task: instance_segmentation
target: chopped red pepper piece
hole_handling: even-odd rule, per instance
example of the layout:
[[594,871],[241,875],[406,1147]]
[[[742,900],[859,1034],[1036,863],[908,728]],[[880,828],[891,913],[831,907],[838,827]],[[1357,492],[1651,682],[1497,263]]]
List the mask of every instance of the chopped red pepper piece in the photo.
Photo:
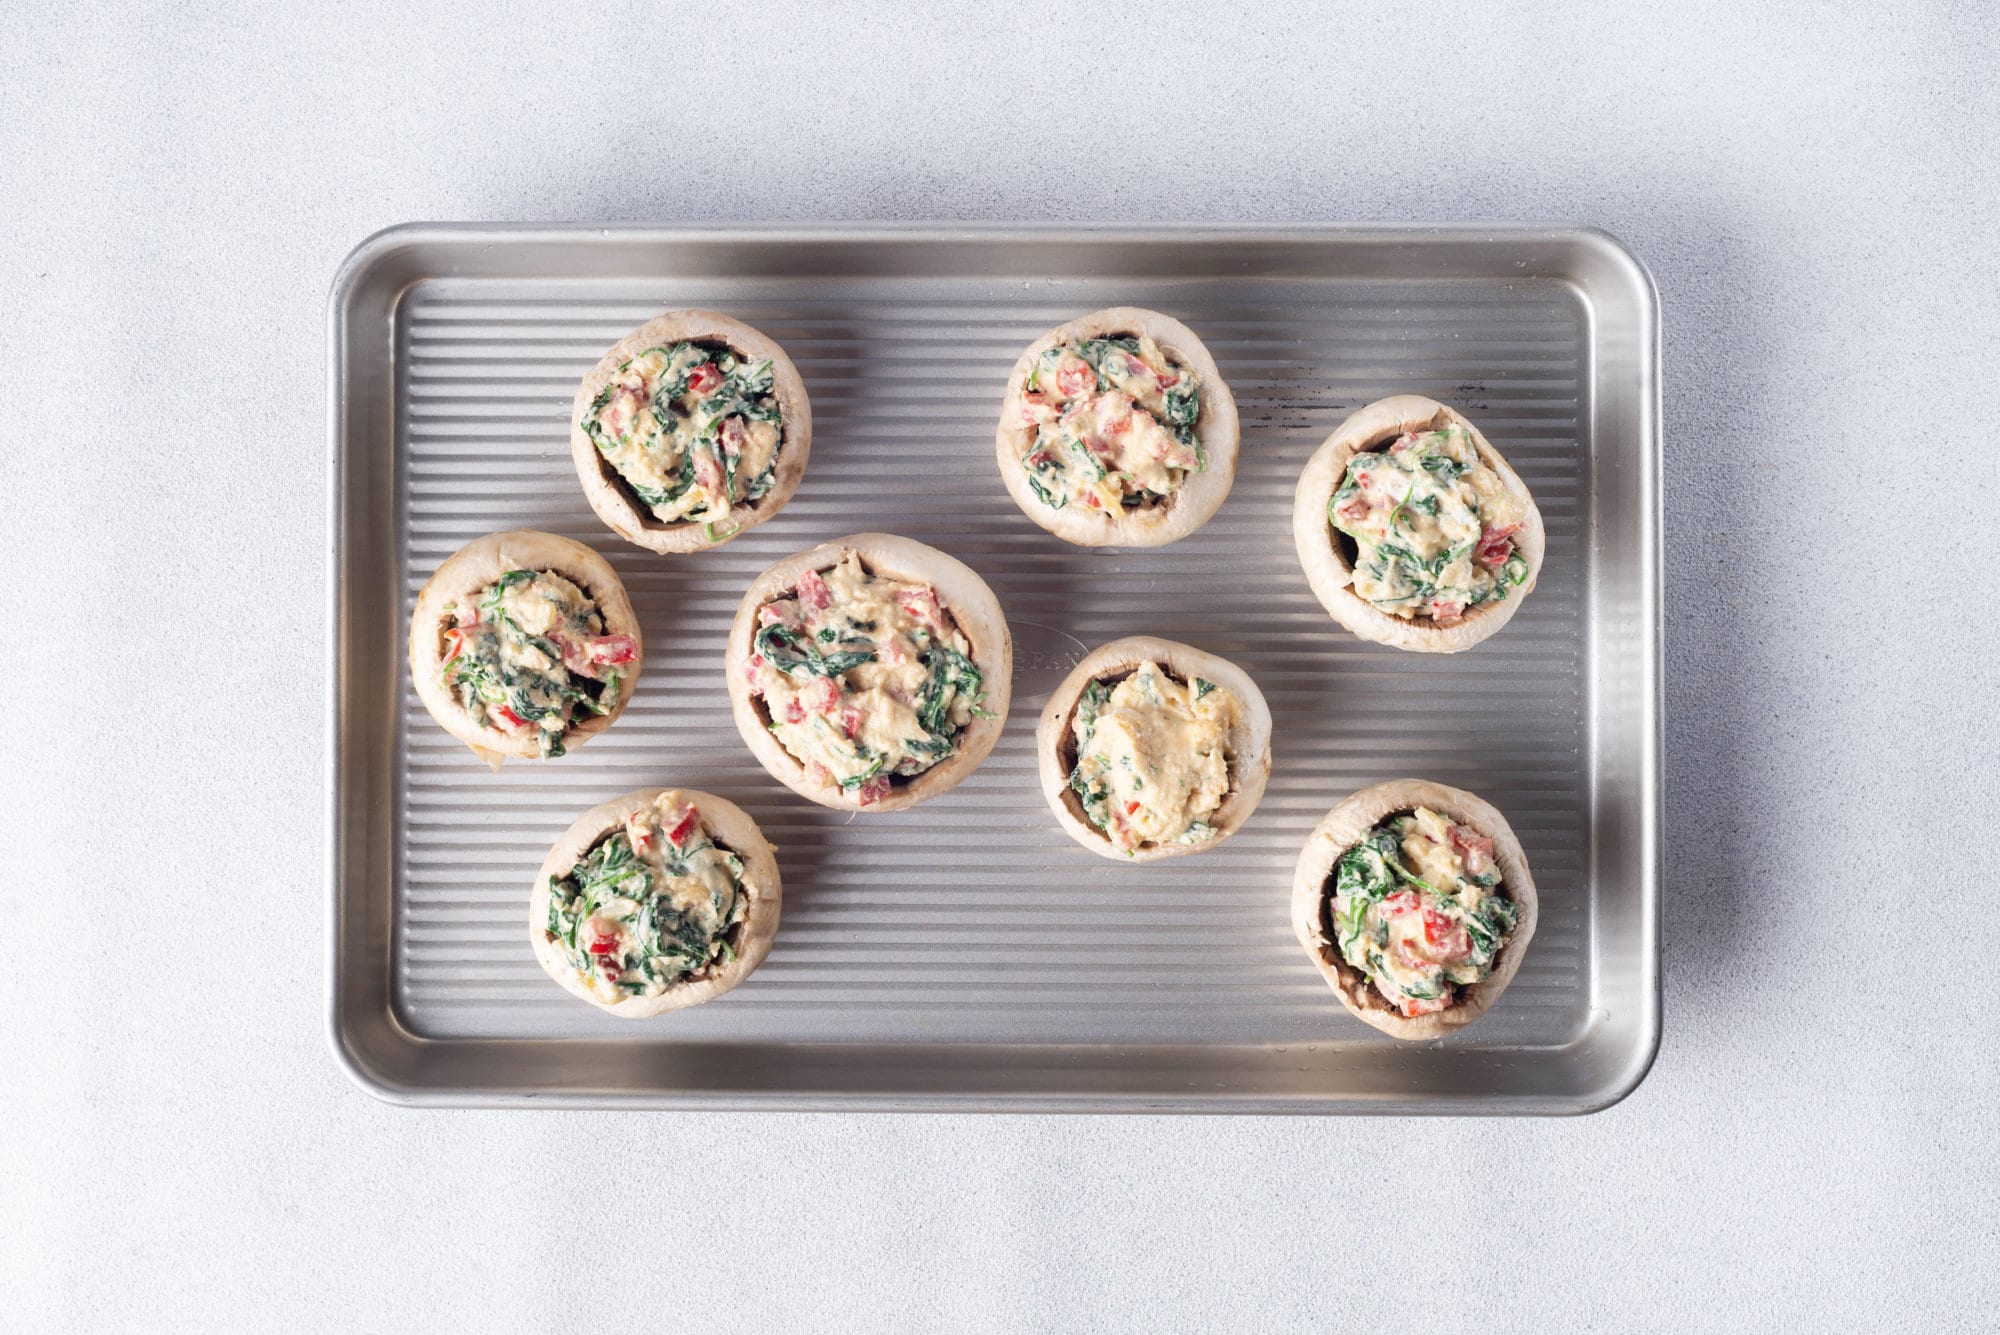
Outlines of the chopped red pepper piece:
[[1495,845],[1492,839],[1481,835],[1468,827],[1454,824],[1448,829],[1448,841],[1451,847],[1460,854],[1465,862],[1468,871],[1476,876],[1492,863]]
[[938,600],[934,588],[926,586],[915,588],[908,588],[897,591],[897,601],[904,611],[918,621],[936,625],[941,624]]
[[[1121,393],[1107,393],[1096,400],[1094,423],[1099,437],[1122,436],[1132,429],[1134,418],[1134,402],[1128,395]],[[1114,444],[1107,439],[1095,439],[1088,442],[1093,454],[1105,456],[1113,452]]]
[[721,489],[724,479],[724,475],[721,463],[712,453],[704,450],[695,453],[695,482],[705,490],[716,491]]
[[689,374],[688,386],[696,394],[705,395],[714,390],[722,381],[722,374],[712,363],[704,362],[691,370]]
[[1066,398],[1074,398],[1092,391],[1096,388],[1096,375],[1088,364],[1077,357],[1065,355],[1059,363],[1056,372],[1056,385],[1059,393]]
[[1511,555],[1513,550],[1512,535],[1520,528],[1519,524],[1497,527],[1487,527],[1479,540],[1475,555],[1479,563],[1492,567],[1503,566]]
[[638,644],[634,637],[619,633],[596,637],[589,642],[589,656],[592,662],[601,664],[618,665],[629,663],[637,656]]
[[492,705],[490,712],[506,726],[513,729],[527,728],[528,722],[516,714],[506,705]]
[[601,425],[615,437],[622,437],[630,430],[644,403],[644,397],[640,385],[620,382],[613,387],[613,395],[601,412],[598,419]]
[[689,805],[671,828],[666,831],[666,838],[677,848],[684,847],[691,838],[698,825],[699,819],[698,812],[695,807]]
[[802,602],[816,610],[825,610],[830,606],[831,600],[830,590],[818,572],[809,570],[800,576],[797,586],[797,591]]

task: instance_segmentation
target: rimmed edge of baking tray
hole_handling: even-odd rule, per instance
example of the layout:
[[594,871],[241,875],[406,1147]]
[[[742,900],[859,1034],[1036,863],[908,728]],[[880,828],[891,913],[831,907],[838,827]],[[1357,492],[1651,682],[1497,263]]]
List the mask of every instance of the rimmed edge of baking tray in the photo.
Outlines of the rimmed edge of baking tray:
[[[1644,263],[1614,235],[1593,227],[1517,222],[1449,225],[955,225],[905,224],[693,226],[409,223],[383,229],[360,242],[339,267],[329,293],[328,620],[326,731],[326,898],[327,1037],[337,1063],[364,1091],[400,1106],[836,1111],[1235,1113],[1454,1115],[1578,1115],[1611,1108],[1642,1084],[1657,1057],[1663,1026],[1660,956],[1662,640],[1660,318],[1657,288]],[[711,1068],[739,1050],[782,1048],[787,1059],[782,1084],[704,1089],[682,1053],[662,1044],[642,1063],[676,1085],[624,1091],[577,1085],[540,1091],[446,1076],[481,1053],[533,1045],[534,1040],[434,1040],[409,1032],[395,1016],[385,978],[377,1008],[359,1005],[342,966],[348,909],[346,889],[350,858],[343,835],[343,698],[349,493],[346,487],[350,332],[361,295],[370,294],[389,330],[404,294],[428,274],[387,272],[396,257],[416,245],[491,239],[574,243],[595,236],[604,239],[855,244],[895,237],[922,243],[987,244],[1073,239],[1102,244],[1231,240],[1255,243],[1404,242],[1538,239],[1584,247],[1633,302],[1641,384],[1634,401],[1644,467],[1636,478],[1645,533],[1634,547],[1642,567],[1636,584],[1649,651],[1637,657],[1644,714],[1636,804],[1641,903],[1636,918],[1640,979],[1636,1042],[1589,1081],[1556,1092],[1501,1092],[1476,1079],[1411,1095],[1407,1070],[1449,1055],[1435,1046],[1413,1054],[1397,1089],[1347,1088],[1338,1095],[1245,1095],[1184,1080],[1196,1053],[1212,1080],[1219,1045],[980,1045],[974,1081],[939,1057],[963,1052],[957,1045],[902,1045],[907,1085],[872,1078],[867,1088],[852,1087],[845,1053],[877,1044],[704,1044],[700,1057]],[[1031,1077],[1045,1071],[1073,1083],[1062,1095],[1033,1090]],[[558,1067],[606,1043],[561,1041]],[[1166,1093],[1178,1072],[1186,1090]],[[1598,306],[1584,293],[1594,326]]]

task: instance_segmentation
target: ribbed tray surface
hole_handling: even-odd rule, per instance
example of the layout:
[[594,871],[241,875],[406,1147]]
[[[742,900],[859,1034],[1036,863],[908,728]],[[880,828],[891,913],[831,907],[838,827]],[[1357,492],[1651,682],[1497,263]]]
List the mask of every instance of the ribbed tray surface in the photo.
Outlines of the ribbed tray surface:
[[[1373,1035],[1342,1011],[1290,933],[1287,895],[1296,850],[1325,809],[1360,785],[1410,774],[1480,791],[1504,811],[1523,840],[1541,893],[1541,927],[1502,1005],[1458,1043],[1476,1046],[1560,1045],[1586,1024],[1591,1004],[1585,501],[1590,492],[1587,310],[1561,283],[1298,281],[1233,283],[1226,300],[1185,285],[855,279],[800,285],[434,279],[399,306],[397,414],[406,512],[402,617],[430,572],[463,542],[497,528],[530,527],[571,535],[605,552],[631,592],[646,634],[647,666],[630,709],[610,731],[556,764],[511,763],[497,776],[431,722],[405,682],[398,760],[403,812],[396,900],[395,1000],[405,1025],[426,1036],[708,1040],[1339,1043]],[[1016,693],[1005,737],[980,771],[946,797],[902,814],[850,818],[798,800],[761,772],[730,721],[721,665],[726,630],[742,590],[768,563],[819,541],[861,530],[892,530],[941,547],[977,568],[999,595],[1016,637]],[[1449,400],[1477,421],[1532,488],[1548,526],[1548,567],[1522,611],[1493,641],[1457,657],[1403,654],[1362,643],[1330,621],[1303,582],[1289,535],[1293,484],[1307,456],[1349,411],[1397,391]],[[1219,515],[1191,539],[1154,551],[1084,551],[1059,542],[1021,516],[998,479],[991,442],[1005,377],[1022,346],[1064,318],[1107,304],[1156,305],[1202,335],[1239,400],[1244,434],[1238,481]],[[663,558],[622,544],[597,523],[577,487],[567,451],[568,410],[576,381],[609,344],[663,308],[714,304],[766,331],[790,351],[812,395],[816,433],[806,482],[780,518],[710,554]],[[530,953],[525,917],[531,879],[548,846],[577,813],[621,791],[664,783],[710,789],[743,804],[777,846],[785,883],[782,925],[770,960],[734,994],[646,1027],[601,1017],[544,978]],[[1118,865],[1083,852],[1057,829],[1036,784],[1032,731],[1047,694],[1087,647],[1134,632],[1185,640],[1239,662],[1261,685],[1275,716],[1274,764],[1268,794],[1247,829],[1217,851],[1154,865]]]

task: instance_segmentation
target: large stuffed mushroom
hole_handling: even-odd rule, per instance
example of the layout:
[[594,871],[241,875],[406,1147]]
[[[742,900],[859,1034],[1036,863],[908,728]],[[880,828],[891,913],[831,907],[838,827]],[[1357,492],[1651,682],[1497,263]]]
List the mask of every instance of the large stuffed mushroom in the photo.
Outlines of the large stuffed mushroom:
[[743,738],[768,772],[803,797],[842,810],[896,811],[944,793],[967,777],[990,752],[1004,725],[1011,694],[1012,650],[1008,627],[998,601],[977,573],[945,553],[908,539],[887,534],[858,534],[796,554],[768,568],[746,592],[730,631],[726,660],[733,712]]

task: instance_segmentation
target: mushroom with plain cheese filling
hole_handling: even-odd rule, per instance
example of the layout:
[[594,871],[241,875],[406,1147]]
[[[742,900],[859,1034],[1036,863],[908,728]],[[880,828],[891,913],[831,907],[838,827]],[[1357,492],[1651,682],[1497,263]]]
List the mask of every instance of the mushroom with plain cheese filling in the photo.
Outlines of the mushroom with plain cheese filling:
[[1139,635],[1113,641],[1088,654],[1054,692],[1036,734],[1040,779],[1050,808],[1070,837],[1096,853],[1121,860],[1149,860],[1206,850],[1238,830],[1260,801],[1270,769],[1270,715],[1262,694],[1249,676],[1233,664],[1187,645]]

